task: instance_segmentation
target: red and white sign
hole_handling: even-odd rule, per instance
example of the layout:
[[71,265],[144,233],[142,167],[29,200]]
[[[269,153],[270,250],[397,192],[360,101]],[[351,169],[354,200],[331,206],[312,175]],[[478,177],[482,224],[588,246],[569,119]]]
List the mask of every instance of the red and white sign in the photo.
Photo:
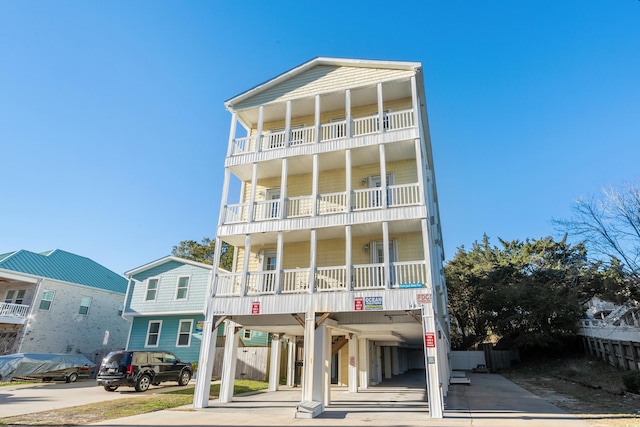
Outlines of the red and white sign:
[[256,302],[252,302],[251,309],[251,314],[260,314],[260,302],[258,301]]
[[418,304],[427,304],[431,303],[431,294],[423,293],[425,294],[418,294],[416,295],[416,299]]
[[436,347],[436,343],[435,334],[433,333],[425,333],[425,347],[428,348],[434,348]]
[[354,310],[357,311],[363,311],[364,309],[364,298],[362,297],[355,297],[354,300]]

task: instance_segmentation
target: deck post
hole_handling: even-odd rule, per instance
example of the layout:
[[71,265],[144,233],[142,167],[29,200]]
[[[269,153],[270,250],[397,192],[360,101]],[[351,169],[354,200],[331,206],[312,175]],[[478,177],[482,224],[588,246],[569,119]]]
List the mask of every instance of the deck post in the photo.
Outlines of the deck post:
[[219,395],[219,401],[222,403],[228,403],[232,401],[233,395],[237,356],[237,351],[239,339],[239,332],[240,328],[235,322],[227,321],[225,329],[225,340],[224,355],[221,378],[221,383]]

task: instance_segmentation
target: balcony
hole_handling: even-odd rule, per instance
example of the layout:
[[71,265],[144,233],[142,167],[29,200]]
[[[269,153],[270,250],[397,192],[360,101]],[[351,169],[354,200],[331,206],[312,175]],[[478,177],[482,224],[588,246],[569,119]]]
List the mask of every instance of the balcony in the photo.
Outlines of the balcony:
[[[231,224],[258,221],[275,220],[279,219],[282,212],[284,218],[312,217],[314,209],[314,201],[311,195],[300,196],[288,198],[283,201],[279,199],[260,201],[255,202],[251,221],[249,221],[250,211],[250,203],[231,204],[224,207],[223,224]],[[319,194],[315,203],[315,208],[317,215],[325,215],[355,211],[362,211],[384,208],[382,187],[351,190],[351,206],[348,206],[348,192],[339,192]],[[418,183],[410,183],[388,186],[386,196],[387,200],[386,207],[396,207],[417,206],[421,204],[420,188]],[[284,202],[284,210],[281,209]]]
[[301,146],[333,141],[390,131],[406,129],[415,127],[414,113],[413,109],[384,113],[381,130],[379,114],[359,118],[354,118],[351,122],[351,127],[345,120],[321,124],[317,130],[315,126],[290,129],[287,137],[286,131],[266,132],[258,139],[255,135],[237,138],[233,138],[229,156],[235,156],[262,151]]
[[25,323],[28,315],[29,305],[18,304],[8,303],[0,303],[0,323],[21,324]]
[[[285,269],[281,271],[279,280],[277,271],[246,272],[246,289],[243,294],[242,281],[244,273],[227,273],[218,275],[215,296],[240,297],[246,295],[264,295],[327,292],[336,292],[381,289],[388,289],[385,280],[385,268],[383,263],[351,265],[351,283],[347,283],[347,266],[337,266],[319,267],[313,272],[308,268]],[[391,289],[414,288],[419,288],[427,286],[426,265],[425,261],[407,261],[405,262],[394,262],[390,267]]]

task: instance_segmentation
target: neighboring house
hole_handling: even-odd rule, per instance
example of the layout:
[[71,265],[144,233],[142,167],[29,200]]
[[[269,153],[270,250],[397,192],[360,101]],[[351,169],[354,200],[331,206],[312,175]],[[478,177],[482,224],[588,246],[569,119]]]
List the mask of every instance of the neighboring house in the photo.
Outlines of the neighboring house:
[[128,324],[121,316],[127,283],[125,278],[88,258],[57,249],[48,252],[38,253],[22,250],[0,255],[0,346],[0,354],[25,353],[81,353],[94,360],[94,354],[100,354],[109,349],[125,348]]
[[[129,280],[123,317],[131,322],[126,349],[150,349],[157,348],[172,352],[183,361],[198,361],[203,330],[204,312],[207,300],[206,296],[211,277],[213,266],[173,256],[167,256],[124,273]],[[252,346],[258,345],[267,346],[268,334],[263,332],[243,331],[245,345]]]
[[[356,391],[415,367],[429,370],[429,400],[433,411],[441,410],[439,383],[446,395],[449,373],[447,361],[449,326],[446,285],[444,281],[442,237],[421,64],[410,62],[317,58],[292,69],[227,101],[224,106],[232,113],[216,242],[217,250],[224,243],[235,247],[232,272],[215,274],[212,282],[210,308],[204,324],[216,322],[220,317],[231,316],[238,326],[227,328],[226,346],[235,346],[238,327],[273,333],[270,390],[278,389],[279,339],[288,338],[291,352],[303,359],[290,358],[285,376],[292,385],[295,367],[303,366],[302,399],[314,414],[330,401],[330,378]],[[229,380],[235,368],[231,364],[222,379],[221,402],[231,399]],[[195,407],[206,405],[207,387],[196,390]],[[215,352],[203,350],[200,365],[212,363]],[[299,342],[305,351],[294,349]]]

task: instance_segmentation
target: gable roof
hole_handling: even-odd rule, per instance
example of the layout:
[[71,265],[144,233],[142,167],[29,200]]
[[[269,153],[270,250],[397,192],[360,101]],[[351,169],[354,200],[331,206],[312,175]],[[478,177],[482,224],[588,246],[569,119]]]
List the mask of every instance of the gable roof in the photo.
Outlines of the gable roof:
[[128,283],[125,278],[88,258],[73,254],[59,249],[38,253],[24,250],[20,250],[0,255],[0,269],[15,271],[35,276],[79,284],[91,287],[124,294]]
[[176,262],[188,265],[196,266],[204,269],[213,270],[213,265],[203,263],[174,256],[166,256],[133,269],[128,271],[124,273],[126,277],[131,277],[142,272],[161,265],[170,262]]
[[[391,72],[390,78],[397,77],[397,72],[413,74],[421,70],[422,64],[418,62],[391,61],[320,57],[316,57],[244,92],[226,101],[225,105],[229,112],[265,103],[281,94],[276,88],[286,82],[296,87],[307,85],[311,81],[317,80],[340,68],[348,68],[365,70],[386,70]],[[336,76],[337,80],[341,80],[347,83],[349,79],[344,76]],[[372,77],[377,81],[384,80],[384,76],[376,75]],[[258,100],[251,103],[251,99],[256,97],[261,94]],[[317,69],[315,74],[311,69]],[[331,90],[336,90],[334,85]]]

